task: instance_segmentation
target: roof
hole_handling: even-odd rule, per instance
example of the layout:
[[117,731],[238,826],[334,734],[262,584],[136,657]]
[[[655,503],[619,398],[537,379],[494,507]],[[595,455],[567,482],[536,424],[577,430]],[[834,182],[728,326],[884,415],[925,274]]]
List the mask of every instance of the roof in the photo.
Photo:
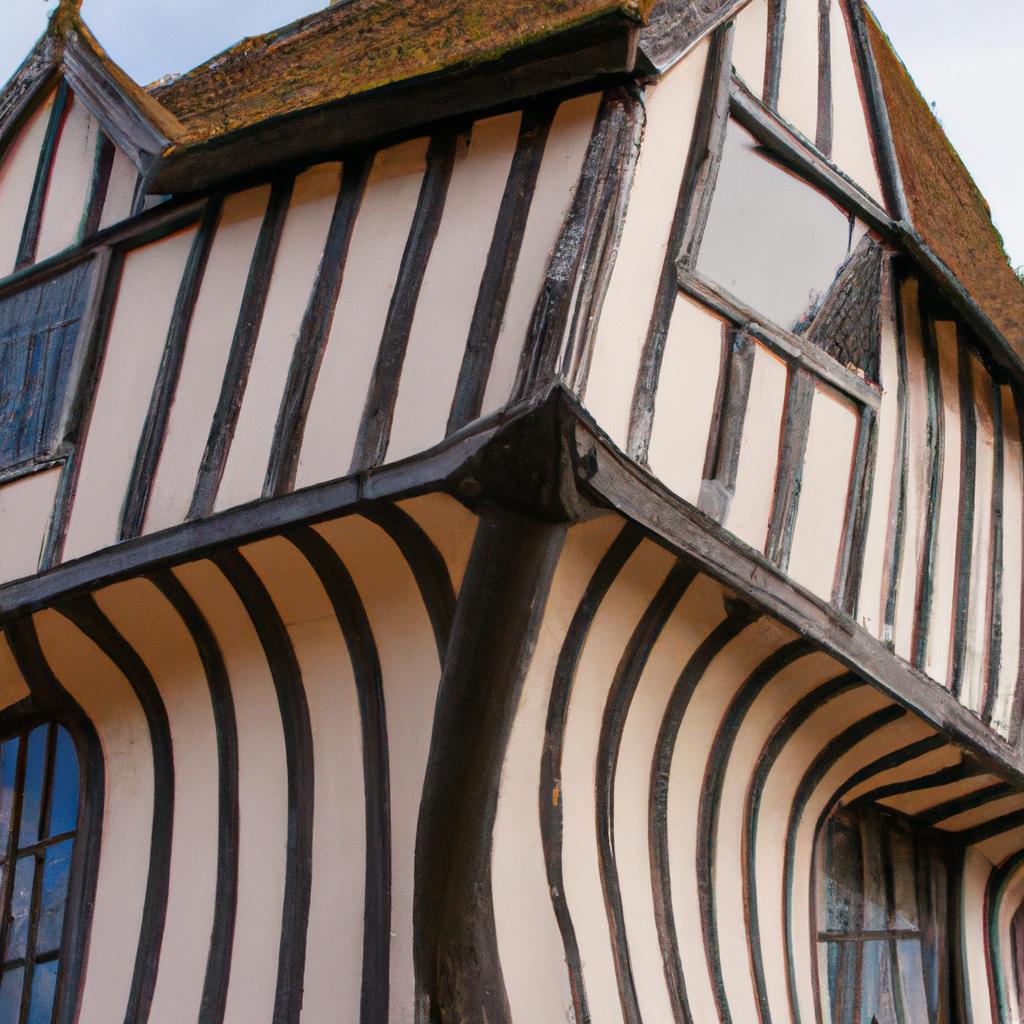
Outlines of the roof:
[[178,144],[189,145],[309,108],[327,105],[377,89],[452,68],[487,61],[603,17],[618,16],[639,23],[647,16],[652,0],[503,0],[499,5],[489,0],[345,0],[265,35],[245,39],[172,83],[155,88],[152,94],[186,126]]
[[1011,267],[1000,236],[991,219],[991,209],[922,94],[869,10],[866,22],[892,129],[893,140],[911,223],[928,247],[945,263],[1019,356],[1024,356],[1024,287]]

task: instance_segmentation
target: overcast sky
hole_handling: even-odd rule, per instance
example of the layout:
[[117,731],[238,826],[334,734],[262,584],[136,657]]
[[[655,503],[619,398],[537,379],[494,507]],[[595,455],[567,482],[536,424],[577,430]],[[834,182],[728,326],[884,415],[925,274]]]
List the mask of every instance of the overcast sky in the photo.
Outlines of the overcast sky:
[[[938,116],[991,204],[994,218],[1015,263],[1024,265],[1024,197],[1019,168],[1024,165],[1024,120],[1018,70],[1024,65],[1024,0],[988,0],[983,4],[968,4],[963,0],[873,0],[873,6],[927,99],[934,103]],[[316,9],[317,0],[85,0],[83,13],[102,45],[138,81],[145,84],[169,72],[185,71],[244,36],[263,32]],[[8,77],[42,31],[54,0],[0,0],[0,82]]]

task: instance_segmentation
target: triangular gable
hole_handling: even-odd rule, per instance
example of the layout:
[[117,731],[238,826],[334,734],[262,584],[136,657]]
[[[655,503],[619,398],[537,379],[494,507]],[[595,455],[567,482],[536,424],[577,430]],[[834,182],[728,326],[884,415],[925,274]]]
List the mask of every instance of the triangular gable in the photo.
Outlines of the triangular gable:
[[97,120],[108,138],[125,153],[142,174],[183,132],[180,122],[153,97],[129,78],[106,54],[77,14],[61,6],[54,15],[47,31],[0,93],[0,154],[11,144],[11,137],[45,98],[57,80],[63,78],[79,100]]

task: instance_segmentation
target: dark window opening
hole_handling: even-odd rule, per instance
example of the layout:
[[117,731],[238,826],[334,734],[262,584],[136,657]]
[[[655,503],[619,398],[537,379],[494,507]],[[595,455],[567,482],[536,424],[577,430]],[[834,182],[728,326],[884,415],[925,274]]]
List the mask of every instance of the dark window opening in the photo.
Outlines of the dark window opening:
[[826,1020],[836,1024],[949,1024],[951,1012],[946,923],[952,894],[947,856],[938,842],[903,819],[873,809],[840,812],[829,821],[818,841],[818,965]]
[[0,743],[0,871],[2,971],[0,975],[0,1024],[51,1024],[60,972],[63,929],[79,806],[79,766],[74,743],[64,728],[53,724],[39,726]]
[[82,317],[87,298],[90,266],[84,263],[61,276],[0,299],[0,473],[42,461],[53,455],[60,443],[59,431]]

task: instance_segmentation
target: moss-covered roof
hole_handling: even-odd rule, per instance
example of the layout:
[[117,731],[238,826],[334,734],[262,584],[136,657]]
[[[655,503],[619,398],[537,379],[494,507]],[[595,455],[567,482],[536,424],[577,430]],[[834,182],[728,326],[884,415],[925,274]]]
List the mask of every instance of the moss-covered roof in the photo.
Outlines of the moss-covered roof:
[[186,126],[178,144],[201,142],[283,115],[333,103],[362,93],[443,70],[488,60],[604,16],[618,15],[640,22],[648,15],[651,0],[463,0],[345,0],[266,35],[245,39],[172,83],[153,89],[154,96]]
[[988,204],[885,34],[868,11],[867,24],[892,128],[892,132],[911,222],[931,250],[944,262],[1018,354],[1024,356],[1024,288],[1010,265],[1000,236],[992,222]]

